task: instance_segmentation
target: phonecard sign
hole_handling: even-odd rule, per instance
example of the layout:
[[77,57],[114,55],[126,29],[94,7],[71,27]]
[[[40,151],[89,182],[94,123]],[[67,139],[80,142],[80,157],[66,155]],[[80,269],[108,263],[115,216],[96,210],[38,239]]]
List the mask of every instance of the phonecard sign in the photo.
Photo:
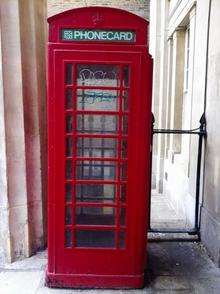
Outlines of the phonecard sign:
[[134,43],[136,40],[136,35],[134,31],[128,31],[108,30],[104,30],[74,29],[62,29],[61,32],[61,39],[64,41],[90,41],[95,42],[93,41],[100,42],[119,42]]

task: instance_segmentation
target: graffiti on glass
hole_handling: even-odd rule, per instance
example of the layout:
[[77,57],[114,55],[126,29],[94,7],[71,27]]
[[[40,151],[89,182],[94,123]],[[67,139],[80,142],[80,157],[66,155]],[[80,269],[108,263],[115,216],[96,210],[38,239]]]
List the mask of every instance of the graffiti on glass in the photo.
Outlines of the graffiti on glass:
[[[81,80],[82,85],[91,85],[95,84],[97,86],[110,85],[117,80],[117,73],[113,71],[103,71],[101,70],[93,71],[89,69],[85,68],[79,72],[79,76]],[[110,103],[116,99],[117,99],[117,95],[108,92],[103,90],[98,91],[98,90],[93,91],[91,90],[87,90],[86,92],[82,93],[81,98],[81,100],[79,100],[79,103],[84,103],[93,104],[97,102],[110,102]]]

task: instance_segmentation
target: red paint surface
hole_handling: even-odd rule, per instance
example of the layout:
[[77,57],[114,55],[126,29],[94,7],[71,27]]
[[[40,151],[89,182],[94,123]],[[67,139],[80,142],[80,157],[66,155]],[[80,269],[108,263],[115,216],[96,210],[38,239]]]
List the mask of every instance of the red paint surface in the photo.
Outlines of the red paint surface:
[[[106,288],[137,288],[143,286],[143,273],[146,265],[147,209],[150,184],[150,153],[151,131],[151,95],[152,73],[152,61],[147,49],[147,36],[148,22],[130,13],[118,9],[95,7],[71,10],[49,18],[48,73],[48,221],[48,265],[46,281],[48,286],[59,287],[87,288],[91,287]],[[65,226],[65,183],[69,181],[65,180],[65,140],[66,136],[65,123],[65,117],[68,112],[75,116],[84,112],[88,114],[108,114],[104,111],[78,111],[75,105],[71,110],[65,111],[65,98],[64,67],[67,62],[73,63],[75,72],[77,63],[96,64],[110,64],[117,65],[121,68],[125,65],[130,65],[130,102],[129,109],[126,113],[128,117],[128,134],[125,136],[128,142],[128,156],[125,160],[118,156],[111,160],[118,164],[124,161],[128,163],[127,180],[127,199],[125,203],[121,203],[117,191],[115,202],[111,204],[107,203],[76,203],[76,198],[69,204],[73,212],[76,206],[108,206],[116,208],[116,221],[114,226],[81,225],[73,223]],[[82,42],[66,42],[60,40],[60,28],[79,28],[100,29],[133,30],[137,35],[136,44]],[[79,230],[112,230],[116,232],[115,248],[80,248],[75,246],[75,233],[72,238],[73,248],[65,248],[64,231],[68,226],[75,232]],[[89,135],[77,134],[75,122],[71,135],[74,139],[78,136],[85,137],[101,137],[117,138],[119,142],[123,137],[120,127],[116,134]],[[125,225],[119,226],[119,207],[125,207],[127,212]],[[126,245],[124,249],[119,248],[119,240],[118,233],[121,229],[126,232]],[[78,180],[74,176],[70,181],[75,188],[75,183],[97,183],[97,180]],[[107,113],[117,115],[120,122],[123,114],[121,101],[118,110]],[[114,181],[105,180],[100,182],[115,184],[117,188],[122,181],[117,175]],[[76,80],[71,86],[73,93],[77,91]],[[123,87],[121,83],[118,88],[119,93],[122,93]],[[77,158],[76,156],[71,159],[74,167]],[[118,150],[122,144],[118,143]]]

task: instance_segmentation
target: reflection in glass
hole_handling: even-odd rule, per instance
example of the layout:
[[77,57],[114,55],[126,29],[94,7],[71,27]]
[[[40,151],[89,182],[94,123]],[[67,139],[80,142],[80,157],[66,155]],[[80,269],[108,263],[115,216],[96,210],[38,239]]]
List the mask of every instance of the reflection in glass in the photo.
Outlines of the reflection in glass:
[[118,123],[117,116],[111,115],[77,115],[77,131],[83,133],[90,133],[88,134],[94,133],[92,134],[99,133],[104,134],[106,133],[113,134],[117,133],[118,125]]
[[128,116],[126,115],[125,114],[122,118],[122,130],[123,134],[128,134]]
[[72,132],[73,128],[73,117],[69,115],[67,115],[66,120],[66,132],[68,133]]
[[126,235],[124,231],[120,231],[119,234],[119,248],[121,248],[121,249],[125,248],[125,237]]
[[71,179],[72,177],[72,164],[71,160],[67,160],[66,163],[66,179]]
[[66,206],[65,219],[65,224],[68,225],[72,224],[72,208],[70,206]]
[[124,111],[128,111],[129,107],[129,94],[128,90],[124,90],[126,91],[123,91],[123,95],[122,98],[123,96],[122,105],[122,110]]
[[72,94],[72,89],[68,88],[67,90],[66,88],[66,109],[71,109],[73,107]]
[[121,168],[120,175],[121,180],[127,180],[127,162],[125,162],[121,164]]
[[70,202],[72,199],[72,185],[69,183],[67,183],[66,186],[66,193],[65,191],[66,198],[65,196],[66,202]]
[[123,86],[125,87],[129,87],[130,72],[129,66],[125,66],[123,69]]
[[76,177],[77,179],[88,180],[114,180],[116,176],[116,164],[115,162],[103,161],[77,161],[76,166]]
[[124,139],[120,142],[122,143],[122,154],[121,155],[123,159],[126,158],[127,158],[128,154],[127,156],[128,149],[127,151],[128,146],[127,141],[128,140]]
[[120,201],[124,203],[125,201],[126,203],[126,184],[122,184],[120,187]]
[[72,247],[72,233],[70,229],[66,229],[65,232],[65,247]]
[[118,87],[120,82],[119,73],[119,66],[106,64],[79,64],[81,65],[77,65],[77,85],[80,86],[99,86],[114,87]]
[[71,64],[66,64],[66,74],[65,83],[68,85],[72,84],[73,80],[73,65]]
[[96,247],[107,248],[114,248],[115,246],[115,232],[113,231],[104,231],[82,230],[76,232],[76,246],[79,247],[91,247],[98,248]]
[[126,210],[125,207],[121,207],[120,210],[120,225],[125,225]]
[[116,191],[115,185],[109,184],[77,184],[76,187],[76,197],[77,201],[84,202],[104,202],[113,203],[115,199],[115,195]]
[[111,207],[77,207],[76,210],[76,224],[91,225],[114,225],[115,223],[115,209]]
[[81,90],[81,89],[77,91],[77,110],[92,110],[99,111],[97,110],[106,111],[115,111],[117,110],[118,98],[119,91],[115,90],[96,90],[92,89],[88,90]]
[[71,137],[67,137],[66,140],[66,155],[67,157],[71,157],[73,154],[73,138]]
[[112,157],[116,157],[117,151],[117,140],[113,138],[77,138],[77,156],[84,157],[108,157],[106,158]]

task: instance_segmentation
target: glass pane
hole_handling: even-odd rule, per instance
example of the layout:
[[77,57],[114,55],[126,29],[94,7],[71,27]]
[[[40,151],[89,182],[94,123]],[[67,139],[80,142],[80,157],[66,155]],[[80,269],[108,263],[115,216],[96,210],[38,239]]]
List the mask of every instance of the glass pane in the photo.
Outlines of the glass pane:
[[127,180],[127,163],[125,162],[126,163],[122,163],[121,166],[121,170],[120,174],[121,180]]
[[86,202],[104,202],[113,203],[115,198],[116,190],[114,185],[108,184],[77,184],[76,187],[76,195],[77,201]]
[[129,87],[130,73],[130,71],[129,66],[125,66],[123,69],[123,86],[125,87]]
[[126,115],[122,117],[122,130],[123,134],[128,134],[128,116]]
[[115,232],[113,231],[98,231],[82,230],[76,232],[76,246],[79,247],[93,247],[98,248],[96,247],[109,248],[114,248],[115,246]]
[[96,64],[87,64],[83,65],[81,64],[77,66],[77,82],[78,86],[99,86],[114,87],[118,87],[120,83],[119,70],[120,70],[118,66],[114,65]]
[[123,206],[121,209],[120,207],[120,225],[125,225],[126,210]]
[[109,162],[103,161],[105,162],[99,161],[77,161],[76,168],[76,177],[77,179],[86,180],[114,180],[116,175],[116,163],[114,162]]
[[129,107],[129,93],[126,89],[124,92],[123,90],[123,94],[122,98],[123,96],[122,105],[122,110],[124,111],[128,111]]
[[67,137],[66,140],[66,156],[69,157],[73,155],[73,138],[71,137]]
[[93,225],[114,225],[115,223],[115,209],[111,207],[77,207],[76,210],[76,224]]
[[124,139],[121,141],[122,145],[122,154],[121,155],[123,159],[126,158],[127,158],[127,151],[128,153],[127,147],[128,149],[127,141],[128,140]]
[[80,110],[94,110],[99,111],[97,110],[106,111],[116,111],[118,107],[118,97],[119,91],[115,90],[81,90],[81,89],[77,91],[77,109]]
[[120,200],[121,202],[125,202],[126,200],[126,184],[124,184],[120,186]]
[[102,133],[102,134],[106,133],[113,134],[117,133],[118,125],[118,121],[117,116],[109,115],[77,115],[77,131],[83,133]]
[[72,84],[73,80],[73,65],[71,64],[66,64],[66,72],[65,83],[68,85]]
[[126,235],[124,231],[120,231],[122,232],[119,232],[119,248],[125,248],[125,237]]
[[72,233],[70,229],[66,229],[65,234],[65,247],[72,247]]
[[66,163],[66,179],[71,179],[72,177],[72,164],[71,160],[67,160]]
[[84,157],[108,157],[106,158],[112,157],[116,157],[117,151],[117,140],[113,138],[77,138],[77,156]]
[[68,225],[72,224],[72,210],[71,206],[67,206],[66,208],[65,217],[65,224]]
[[66,109],[71,109],[73,106],[72,93],[72,89],[68,88],[67,90],[66,88],[66,96],[65,94],[66,98]]
[[65,193],[66,197],[64,198],[66,198],[66,202],[68,202],[72,201],[72,185],[69,183],[67,183],[66,186],[66,195]]
[[73,128],[73,117],[69,115],[66,117],[66,132],[68,133],[72,132]]

